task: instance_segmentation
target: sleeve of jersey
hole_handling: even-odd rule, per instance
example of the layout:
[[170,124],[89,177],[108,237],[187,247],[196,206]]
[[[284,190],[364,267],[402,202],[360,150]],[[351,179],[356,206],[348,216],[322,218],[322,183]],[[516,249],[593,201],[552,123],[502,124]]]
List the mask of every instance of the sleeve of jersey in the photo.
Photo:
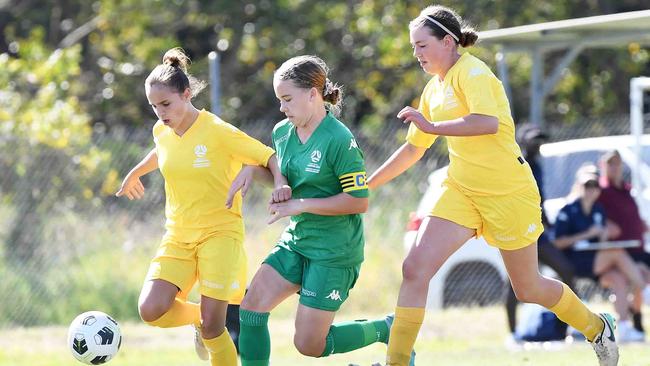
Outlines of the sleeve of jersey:
[[[410,144],[418,147],[429,148],[435,141],[438,135],[429,134],[425,133],[418,129],[415,124],[411,123],[407,132],[406,141]],[[425,88],[420,98],[420,101],[418,109],[428,121],[432,121],[432,118],[429,112],[430,111],[429,104],[429,98],[431,98],[431,81]]]
[[366,173],[363,155],[362,151],[360,150],[354,137],[352,137],[346,142],[345,146],[338,144],[337,149],[336,160],[334,163],[334,170],[339,179],[342,191],[358,198],[364,198],[369,196],[366,180]]
[[224,124],[222,139],[223,143],[228,151],[238,160],[244,164],[251,165],[266,166],[269,159],[274,153],[274,150],[255,139],[233,126],[228,124]]
[[159,141],[159,139],[158,138],[160,134],[163,127],[163,124],[159,121],[155,123],[152,129],[152,133],[154,142],[157,146]]
[[491,71],[479,66],[475,66],[467,71],[460,79],[460,87],[465,97],[469,113],[474,114],[479,114],[497,117],[500,115],[497,101],[496,92],[501,92],[505,94],[502,84]]

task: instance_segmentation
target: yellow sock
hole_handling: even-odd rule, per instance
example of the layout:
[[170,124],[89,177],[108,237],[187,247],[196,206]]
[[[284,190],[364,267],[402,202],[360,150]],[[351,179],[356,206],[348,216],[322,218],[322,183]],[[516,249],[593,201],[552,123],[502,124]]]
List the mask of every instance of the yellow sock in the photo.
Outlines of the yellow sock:
[[189,302],[176,298],[170,309],[159,318],[151,322],[146,322],[147,324],[163,328],[179,327],[180,326],[193,324],[194,325],[200,325],[200,305],[198,304]]
[[412,349],[424,319],[425,309],[417,307],[402,307],[396,306],[395,317],[390,332],[386,362],[388,366],[407,366],[409,363]]
[[590,342],[602,331],[604,326],[603,322],[598,315],[590,311],[567,285],[563,283],[563,292],[559,301],[553,306],[549,310],[557,315],[559,319],[563,321],[582,333]]
[[211,366],[237,366],[237,352],[234,344],[226,328],[221,335],[211,339],[207,339],[203,338],[203,341],[210,354],[210,360]]

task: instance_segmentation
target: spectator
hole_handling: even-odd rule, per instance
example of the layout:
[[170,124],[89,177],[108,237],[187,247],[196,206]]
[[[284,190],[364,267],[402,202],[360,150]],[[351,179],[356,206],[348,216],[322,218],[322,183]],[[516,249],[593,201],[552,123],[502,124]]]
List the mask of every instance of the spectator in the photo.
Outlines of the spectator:
[[[620,234],[614,239],[619,240],[638,240],[640,246],[626,249],[628,253],[637,264],[644,276],[646,282],[650,282],[650,254],[644,250],[644,234],[648,229],[646,224],[640,216],[638,207],[630,192],[631,185],[623,180],[624,165],[618,150],[612,150],[604,154],[599,161],[602,174],[600,180],[601,194],[598,200],[607,212],[607,218],[620,227]],[[634,328],[644,333],[641,316],[642,293],[636,292],[630,310],[632,314]],[[646,290],[645,298],[650,298],[650,293]]]
[[604,287],[611,289],[616,296],[614,304],[618,317],[619,342],[643,341],[644,335],[633,327],[629,319],[629,313],[630,303],[627,297],[630,285],[635,290],[642,289],[645,285],[642,275],[626,251],[622,249],[611,249],[592,251],[579,251],[575,249],[575,244],[586,241],[593,242],[604,241],[611,237],[618,236],[620,230],[612,225],[607,225],[604,208],[596,201],[601,193],[595,166],[582,166],[576,174],[576,183],[570,197],[575,198],[568,203],[560,210],[555,225],[555,245],[562,250],[573,265],[577,276],[590,278],[597,281]]
[[[574,272],[573,265],[559,249],[554,246],[549,235],[550,226],[544,209],[542,204],[542,221],[545,230],[540,236],[538,240],[538,259],[540,263],[549,267],[555,271],[563,282],[567,284],[575,293],[574,280]],[[516,137],[517,141],[521,148],[523,156],[528,163],[531,169],[537,184],[541,197],[541,201],[544,202],[543,183],[543,172],[542,167],[539,161],[539,151],[541,144],[547,140],[547,135],[537,126],[533,124],[524,124],[518,127]],[[516,308],[519,302],[516,297],[511,285],[509,284],[505,303],[509,329],[512,335],[515,333],[516,323]]]

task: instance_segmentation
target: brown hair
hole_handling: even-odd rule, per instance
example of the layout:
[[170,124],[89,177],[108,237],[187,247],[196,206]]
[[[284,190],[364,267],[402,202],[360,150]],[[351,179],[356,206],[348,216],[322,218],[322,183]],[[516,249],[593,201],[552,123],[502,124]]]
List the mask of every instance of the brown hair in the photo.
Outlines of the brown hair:
[[478,34],[473,28],[463,23],[461,17],[452,9],[439,5],[432,5],[422,10],[419,16],[412,20],[408,26],[412,29],[423,25],[427,27],[431,30],[432,35],[441,40],[449,33],[439,26],[427,18],[427,16],[434,19],[448,29],[459,41],[453,40],[462,47],[469,47],[475,44],[478,39]]
[[316,56],[308,55],[302,55],[290,59],[284,62],[275,73],[275,78],[283,81],[290,80],[298,87],[306,89],[316,88],[322,96],[324,101],[329,105],[329,109],[336,113],[340,112],[340,104],[343,95],[342,86],[334,83],[328,79],[329,69],[322,59]]
[[190,89],[192,97],[196,96],[207,84],[203,81],[199,80],[187,73],[187,69],[191,62],[189,58],[185,53],[182,48],[178,47],[169,50],[164,54],[162,63],[154,68],[146,79],[145,84],[150,86],[156,84],[163,85],[180,94],[184,93],[186,89]]

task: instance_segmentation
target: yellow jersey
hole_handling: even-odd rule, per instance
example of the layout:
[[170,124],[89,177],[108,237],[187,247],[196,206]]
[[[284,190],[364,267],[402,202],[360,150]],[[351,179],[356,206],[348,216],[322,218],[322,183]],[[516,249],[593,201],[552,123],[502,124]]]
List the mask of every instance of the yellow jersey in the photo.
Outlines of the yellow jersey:
[[180,242],[189,243],[200,241],[216,233],[232,236],[237,239],[243,239],[243,223],[241,211],[242,200],[239,194],[235,197],[231,210],[225,207],[226,196],[232,182],[241,169],[243,164],[266,166],[269,159],[274,153],[272,149],[209,112],[201,110],[198,117],[189,129],[182,136],[178,136],[173,129],[159,121],[152,127],[159,168],[164,178],[165,183],[166,205],[165,209],[167,237]]
[[[521,151],[515,140],[515,129],[508,100],[502,84],[485,63],[468,53],[464,53],[449,70],[443,81],[436,75],[427,84],[420,98],[419,110],[428,121],[437,122],[456,119],[471,114],[479,114],[497,117],[499,125],[497,134],[474,136],[446,136],[448,145],[450,163],[448,171],[448,178],[470,193],[480,195],[501,195],[517,191],[535,183],[530,167],[521,156]],[[406,138],[407,142],[415,146],[429,148],[438,136],[422,132],[412,123]]]

